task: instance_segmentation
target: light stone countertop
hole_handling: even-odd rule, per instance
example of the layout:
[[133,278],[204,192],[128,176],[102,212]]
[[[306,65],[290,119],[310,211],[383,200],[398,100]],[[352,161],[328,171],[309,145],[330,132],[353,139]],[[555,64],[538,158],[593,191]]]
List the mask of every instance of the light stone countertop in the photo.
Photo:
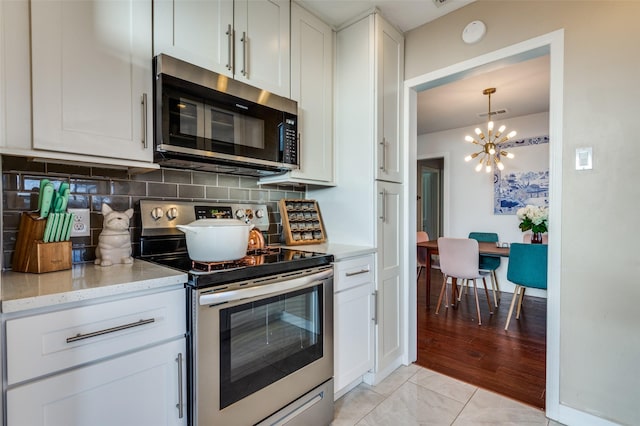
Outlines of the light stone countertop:
[[376,253],[376,248],[369,246],[360,246],[342,244],[324,243],[320,244],[298,245],[285,247],[302,251],[324,253],[333,255],[336,262],[349,258],[354,257]]
[[104,267],[99,266],[92,263],[76,264],[69,270],[39,274],[6,271],[2,273],[1,284],[2,297],[1,306],[3,313],[16,312],[103,297],[124,294],[130,292],[159,288],[186,283],[189,278],[186,273],[151,263],[135,259],[133,264],[121,264]]

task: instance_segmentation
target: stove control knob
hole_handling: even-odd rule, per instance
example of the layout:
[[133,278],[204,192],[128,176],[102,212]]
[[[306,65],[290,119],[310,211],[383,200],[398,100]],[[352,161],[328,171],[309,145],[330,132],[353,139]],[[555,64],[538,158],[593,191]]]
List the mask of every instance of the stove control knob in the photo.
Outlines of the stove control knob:
[[235,213],[235,214],[238,219],[242,219],[245,215],[245,214],[244,210],[240,209],[238,209]]
[[258,209],[257,211],[256,209],[255,216],[258,218],[263,218],[264,216],[264,211],[262,209]]
[[161,207],[157,207],[153,209],[152,208],[151,214],[152,218],[157,221],[163,217],[164,213]]
[[167,210],[166,215],[167,217],[170,221],[175,219],[178,215],[178,210],[176,207],[172,207]]

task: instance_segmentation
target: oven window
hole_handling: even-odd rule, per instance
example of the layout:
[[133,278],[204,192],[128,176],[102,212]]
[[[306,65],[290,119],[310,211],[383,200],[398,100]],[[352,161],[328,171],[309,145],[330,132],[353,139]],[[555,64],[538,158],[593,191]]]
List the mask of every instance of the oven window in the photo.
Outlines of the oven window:
[[226,407],[323,357],[323,319],[322,284],[308,288],[229,308],[220,311],[220,342],[221,359],[220,409]]

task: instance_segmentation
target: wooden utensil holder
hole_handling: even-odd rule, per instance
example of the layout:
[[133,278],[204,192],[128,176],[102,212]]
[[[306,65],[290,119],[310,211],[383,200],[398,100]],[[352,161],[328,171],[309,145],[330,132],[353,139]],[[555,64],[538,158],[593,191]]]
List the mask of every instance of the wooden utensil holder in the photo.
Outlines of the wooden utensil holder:
[[70,269],[72,264],[71,259],[71,242],[67,241],[47,243],[42,242],[44,231],[47,220],[39,218],[38,213],[31,213],[23,212],[21,216],[18,235],[12,263],[12,270],[20,272],[41,273]]

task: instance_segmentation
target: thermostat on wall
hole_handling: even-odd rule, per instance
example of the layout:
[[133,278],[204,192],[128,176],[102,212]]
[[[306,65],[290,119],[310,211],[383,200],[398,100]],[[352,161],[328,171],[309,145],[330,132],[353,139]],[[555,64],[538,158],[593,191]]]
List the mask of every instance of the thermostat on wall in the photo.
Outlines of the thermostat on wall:
[[462,33],[462,38],[464,42],[468,44],[472,44],[477,42],[482,39],[486,32],[486,26],[482,21],[476,20],[469,23],[464,29]]

